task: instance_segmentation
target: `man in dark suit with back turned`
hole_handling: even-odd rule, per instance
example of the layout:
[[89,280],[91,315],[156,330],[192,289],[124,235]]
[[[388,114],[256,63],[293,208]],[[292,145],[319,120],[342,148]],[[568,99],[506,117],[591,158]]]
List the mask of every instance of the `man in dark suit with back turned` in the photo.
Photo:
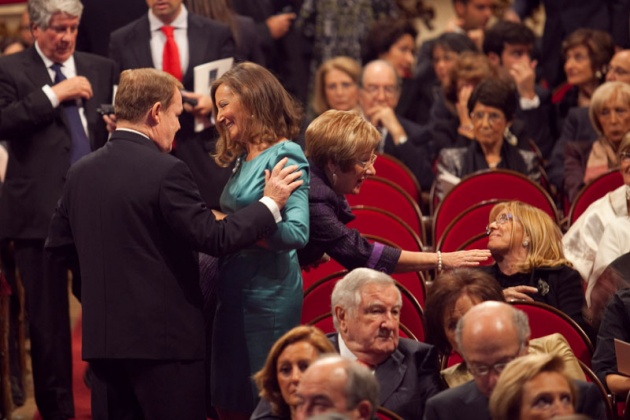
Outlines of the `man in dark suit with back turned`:
[[302,183],[294,165],[284,168],[285,158],[267,176],[264,195],[259,201],[219,222],[205,205],[186,164],[169,154],[175,134],[180,127],[178,118],[183,109],[179,82],[169,74],[155,69],[136,69],[123,72],[116,98],[117,129],[106,146],[77,163],[69,172],[67,182],[51,223],[46,248],[61,259],[78,258],[82,282],[83,328],[83,358],[89,361],[94,373],[92,388],[92,410],[95,419],[149,418],[154,419],[205,419],[204,324],[202,296],[199,281],[198,251],[219,257],[252,244],[274,231],[281,218],[280,212],[291,192]]
[[[167,38],[162,28],[166,26],[174,27],[173,34],[177,49],[182,82],[186,91],[192,91],[194,87],[194,67],[211,61],[234,56],[235,52],[234,42],[228,26],[188,12],[181,0],[147,0],[149,10],[147,14],[112,33],[110,37],[110,58],[117,62],[121,70],[152,67],[167,71],[164,66],[163,53]],[[208,206],[219,209],[219,198],[225,184],[231,173],[229,169],[219,167],[209,155],[214,149],[216,133],[213,127],[198,133],[194,132],[194,116],[208,120],[212,110],[212,103],[209,96],[185,93],[199,101],[198,105],[193,107],[187,104],[180,120],[182,127],[177,136],[173,154],[185,162],[191,170],[202,195]]]
[[111,103],[113,86],[118,75],[112,60],[75,51],[75,44],[82,8],[80,0],[29,0],[28,8],[35,45],[22,52],[0,58],[0,138],[8,140],[10,156],[0,206],[0,240],[13,241],[17,266],[24,284],[29,326],[36,403],[44,419],[74,418],[67,284],[67,268],[46,259],[43,252],[49,221],[62,190],[69,167],[82,156],[104,145],[107,139],[106,127],[96,109],[100,104]]

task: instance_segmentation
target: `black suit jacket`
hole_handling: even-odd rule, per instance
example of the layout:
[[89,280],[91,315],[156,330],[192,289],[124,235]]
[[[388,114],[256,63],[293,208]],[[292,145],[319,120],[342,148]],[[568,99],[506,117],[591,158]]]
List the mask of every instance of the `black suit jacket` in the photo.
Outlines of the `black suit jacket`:
[[403,162],[411,171],[416,177],[423,191],[429,191],[435,178],[435,175],[432,168],[431,136],[426,128],[403,117],[396,115],[408,138],[407,142],[401,145],[395,145],[392,136],[388,133],[385,139],[385,143],[384,152],[390,154]]
[[[410,339],[400,338],[398,346],[392,355],[383,363],[376,367],[375,376],[379,384],[380,392],[379,402],[381,406],[391,410],[405,419],[419,419],[423,416],[426,401],[440,390],[439,367],[437,353],[433,346]],[[336,333],[327,335],[338,351],[339,345]]]
[[[449,420],[453,419],[480,420],[490,420],[488,400],[479,390],[474,381],[470,381],[462,385],[446,390],[428,400],[423,420]],[[580,381],[574,381],[578,389],[578,401],[576,412],[586,415],[595,420],[606,420],[606,408],[601,394],[594,384]]]
[[[35,49],[32,47],[22,52],[0,58],[0,138],[8,141],[10,155],[0,208],[0,239],[42,239],[46,237],[50,217],[61,194],[66,174],[70,166],[70,153],[71,139],[69,126],[60,107],[54,109],[41,87],[54,84],[43,61]],[[116,82],[117,76],[115,65],[111,60],[90,54],[75,52],[74,57],[77,74],[85,77],[90,81],[94,96],[88,100],[82,101],[88,125],[88,135],[92,151],[103,146],[107,139],[107,132],[101,117],[95,110],[100,104],[112,102],[113,86]]]
[[76,252],[81,270],[83,315],[83,359],[132,359],[181,360],[202,359],[205,355],[203,306],[199,280],[198,251],[215,256],[221,256],[252,244],[277,228],[272,213],[259,201],[219,222],[204,204],[187,166],[177,158],[159,151],[154,142],[136,133],[117,130],[105,147],[83,159],[71,168],[63,194],[52,219],[46,247],[63,258],[72,258]]
[[[214,151],[214,143],[217,136],[214,128],[194,133],[194,117],[185,111],[180,118],[181,128],[176,137],[176,146],[173,153],[189,165],[202,196],[210,208],[219,208],[219,198],[225,184],[231,173],[230,169],[218,167],[208,155]],[[188,13],[189,66],[184,74],[182,82],[186,90],[192,91],[194,87],[194,66],[220,59],[235,56],[235,45],[229,28],[225,25],[198,15]],[[150,46],[151,35],[148,14],[113,32],[110,38],[110,57],[117,62],[121,71],[128,69],[154,67]]]

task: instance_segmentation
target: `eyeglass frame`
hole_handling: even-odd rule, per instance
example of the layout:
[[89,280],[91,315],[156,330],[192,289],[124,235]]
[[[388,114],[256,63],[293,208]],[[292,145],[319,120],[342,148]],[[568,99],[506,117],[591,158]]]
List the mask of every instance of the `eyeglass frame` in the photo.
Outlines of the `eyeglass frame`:
[[509,221],[513,221],[517,219],[516,218],[513,214],[509,213],[502,213],[493,221],[487,224],[486,229],[486,235],[490,235],[491,231],[490,225],[494,222],[497,226],[501,226]]
[[365,91],[368,95],[373,96],[377,95],[382,89],[386,97],[393,97],[399,93],[400,89],[399,85],[375,85],[372,84],[368,85],[359,87]]
[[373,152],[369,160],[367,161],[355,160],[355,163],[361,166],[364,170],[368,168],[368,166],[373,166],[375,162],[377,159],[378,155],[374,153]]
[[626,150],[628,151],[624,151],[619,154],[619,158],[620,164],[622,161],[629,160],[630,160],[630,150]]
[[483,120],[486,115],[488,119],[488,123],[493,126],[501,122],[502,121],[506,120],[506,117],[496,112],[471,111],[469,115],[473,123],[478,122]]
[[[521,353],[523,349],[523,345],[521,345],[518,350],[513,356],[509,356],[503,359],[507,361],[495,363],[491,365],[481,364],[481,366],[474,366],[466,362],[466,366],[468,371],[475,377],[486,377],[493,371],[500,375],[501,373],[510,362],[518,358]],[[481,368],[481,371],[478,369]]]

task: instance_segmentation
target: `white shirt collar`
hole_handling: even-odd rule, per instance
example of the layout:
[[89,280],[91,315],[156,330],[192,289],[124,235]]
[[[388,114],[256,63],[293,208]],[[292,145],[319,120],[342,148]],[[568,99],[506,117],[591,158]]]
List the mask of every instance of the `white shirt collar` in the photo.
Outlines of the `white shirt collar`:
[[[44,55],[36,40],[35,42],[35,48],[37,52],[42,59],[47,69],[49,69],[56,62],[54,62]],[[76,73],[74,59],[74,55],[72,55],[64,62],[60,63],[64,69],[71,69],[72,73]],[[68,77],[67,73],[64,73],[65,76]]]

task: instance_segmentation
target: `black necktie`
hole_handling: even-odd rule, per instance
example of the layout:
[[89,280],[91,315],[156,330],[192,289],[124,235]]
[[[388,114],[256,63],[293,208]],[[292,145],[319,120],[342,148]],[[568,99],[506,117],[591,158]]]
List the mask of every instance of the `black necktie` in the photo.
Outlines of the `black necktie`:
[[[70,127],[72,144],[71,145],[70,164],[73,164],[82,157],[90,153],[90,145],[80,117],[79,110],[76,103],[76,100],[73,99],[62,102],[61,105]],[[61,70],[61,64],[55,63],[50,67],[55,73],[54,83],[56,84],[67,79]]]

